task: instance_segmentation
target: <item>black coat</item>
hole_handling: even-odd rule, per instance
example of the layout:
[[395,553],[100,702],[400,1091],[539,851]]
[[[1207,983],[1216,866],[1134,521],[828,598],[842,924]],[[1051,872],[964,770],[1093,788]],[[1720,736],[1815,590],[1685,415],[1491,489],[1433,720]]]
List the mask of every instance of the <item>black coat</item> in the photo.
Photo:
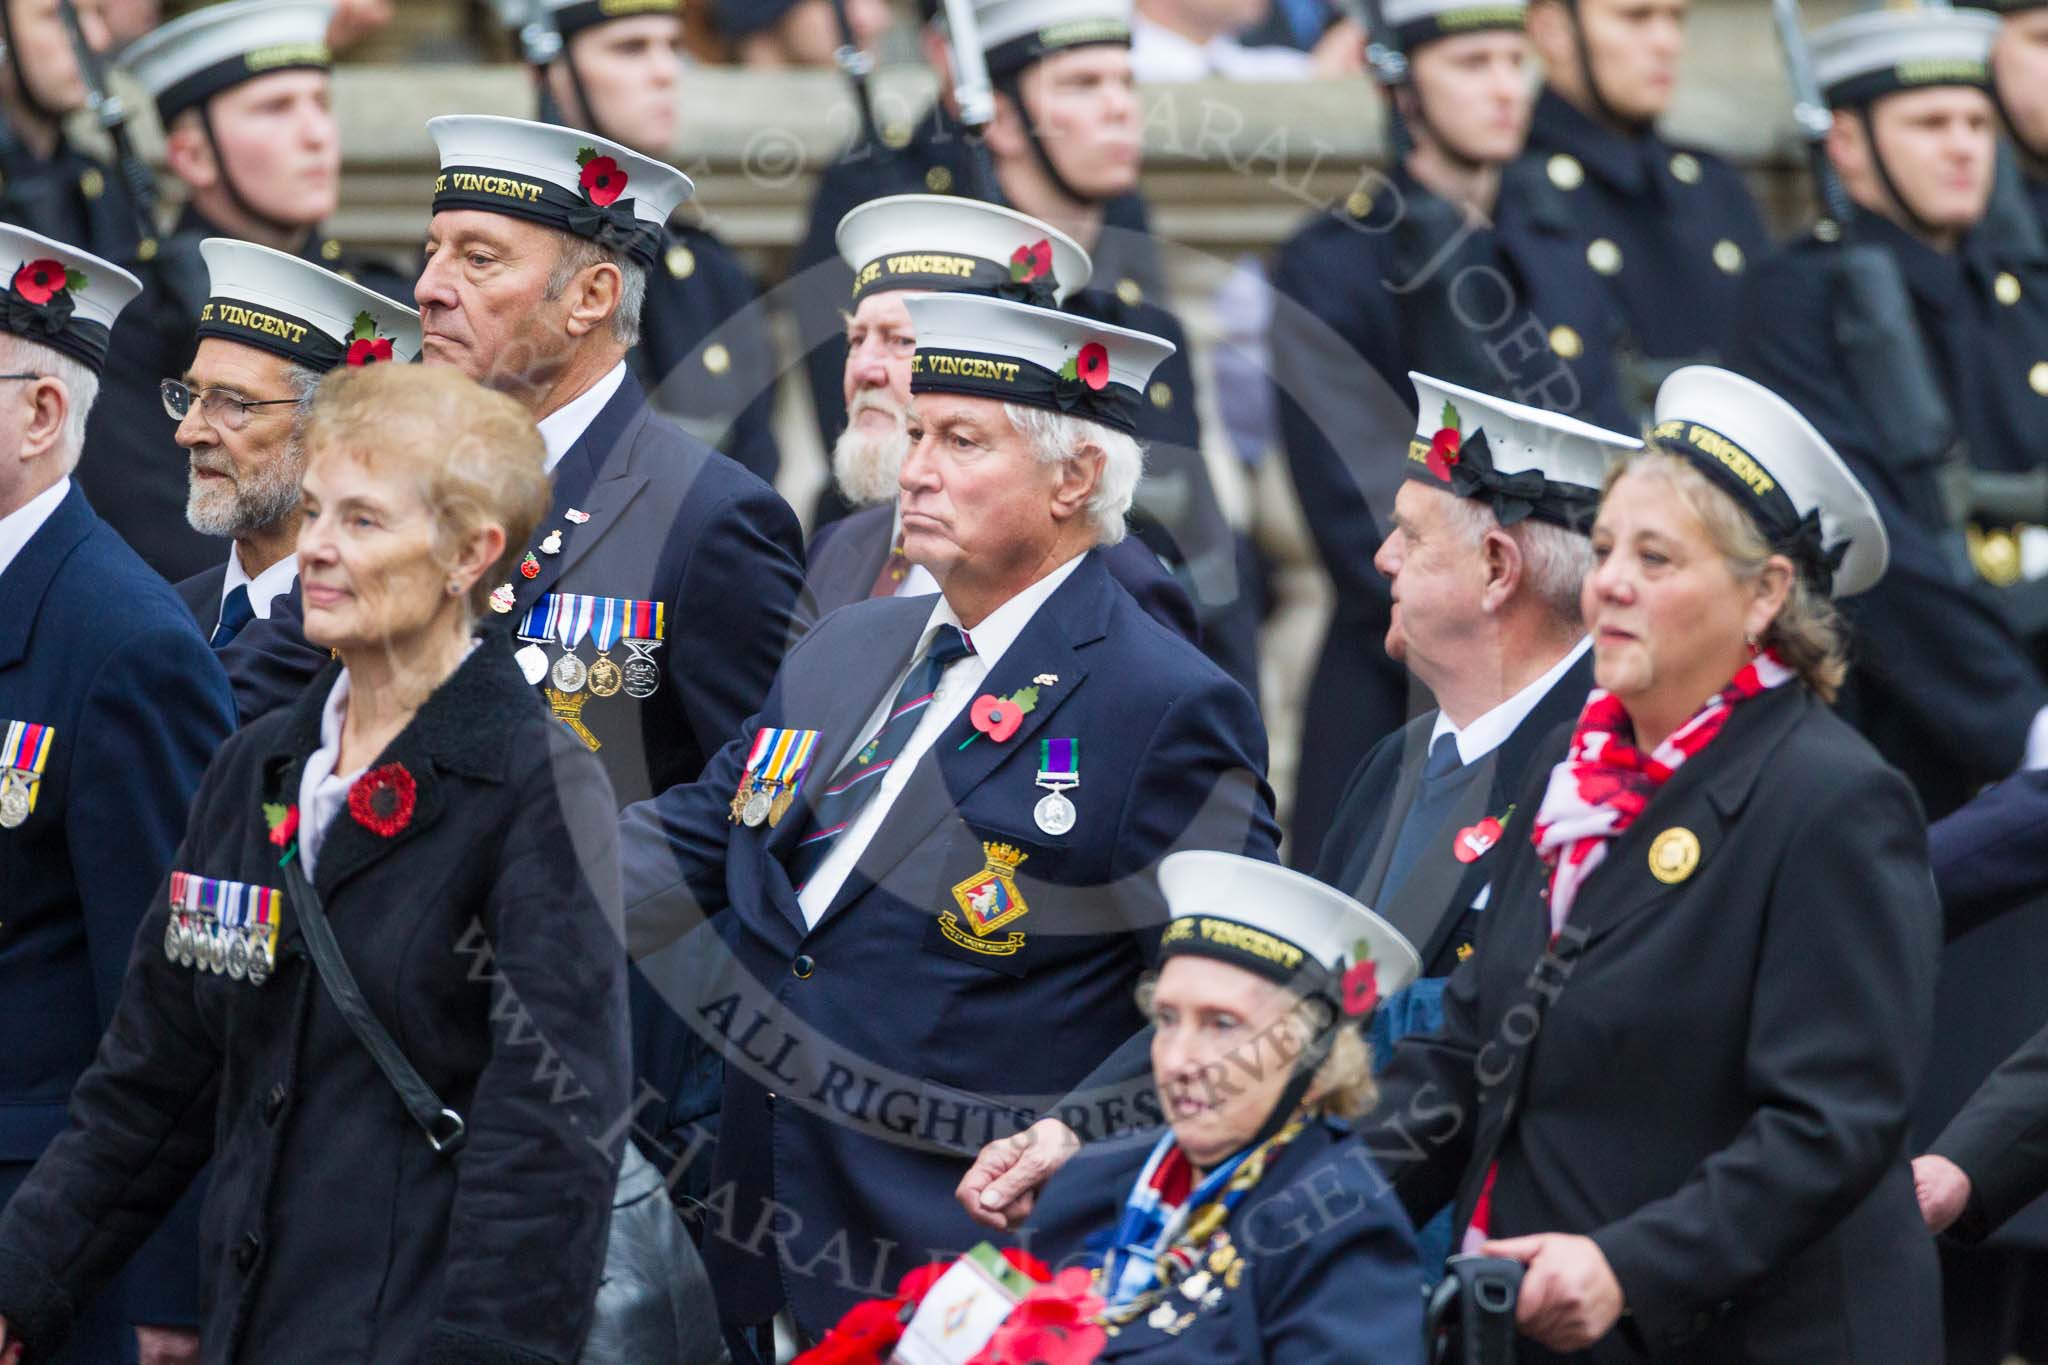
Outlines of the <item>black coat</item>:
[[142,223],[120,172],[61,139],[48,160],[38,158],[9,130],[0,131],[0,219],[126,266],[134,260],[142,240]]
[[[76,476],[97,510],[156,572],[174,583],[210,568],[221,556],[221,540],[193,530],[186,519],[189,458],[174,440],[175,423],[162,407],[160,380],[182,377],[196,353],[199,315],[209,295],[209,275],[198,247],[206,237],[234,237],[188,207],[153,259],[130,267],[145,287],[115,320],[100,395],[88,423],[85,453]],[[412,308],[412,281],[385,265],[346,251],[338,241],[314,232],[298,254]],[[291,397],[284,392],[261,397]]]
[[[250,620],[236,636],[215,652],[233,688],[239,723],[245,724],[295,700],[330,661],[330,651],[312,644],[304,637],[302,595],[295,577],[291,590],[274,598],[267,618]],[[174,585],[204,635],[209,637],[218,625],[226,566],[224,561],[213,568]]]
[[[1360,1132],[1418,1221],[1453,1200],[1461,1230],[1496,1158],[1490,1233],[1503,1237],[1549,1231],[1592,1236],[1623,1289],[1628,1315],[1585,1361],[1817,1362],[1917,1365],[1940,1359],[1940,1304],[1933,1247],[1920,1222],[1904,1149],[1910,1101],[1927,1056],[1939,932],[1920,810],[1905,782],[1797,682],[1737,707],[1716,739],[1677,772],[1587,881],[1551,956],[1547,869],[1527,840],[1543,780],[1526,789],[1475,956],[1451,976],[1443,1032],[1404,1039],[1381,1079],[1382,1104]],[[1649,849],[1677,829],[1696,840],[1696,868],[1670,885],[1652,875]],[[1522,1361],[1556,1358],[1524,1342]]]
[[[152,1228],[210,1156],[213,1168],[201,1226],[206,1361],[566,1363],[575,1359],[597,1286],[619,1150],[612,1133],[628,1092],[614,817],[602,769],[529,692],[500,640],[487,640],[427,701],[376,764],[401,763],[418,784],[411,822],[388,839],[338,811],[319,850],[315,879],[337,938],[370,1005],[428,1082],[467,1121],[467,1144],[452,1158],[435,1155],[317,980],[292,909],[284,909],[276,972],[260,985],[177,964],[167,956],[168,886],[160,887],[136,940],[116,1019],[73,1099],[71,1123],[0,1218],[0,1312],[37,1353],[66,1329],[72,1303],[92,1293]],[[262,803],[296,803],[298,772],[319,741],[320,716],[338,666],[295,703],[234,735],[209,768],[173,870],[276,889],[282,882]]]
[[1964,1242],[1978,1242],[2048,1190],[2048,1029],[2044,1029],[1995,1071],[1943,1131],[1928,1150],[1955,1163],[1972,1181],[1971,1199],[1948,1234]]

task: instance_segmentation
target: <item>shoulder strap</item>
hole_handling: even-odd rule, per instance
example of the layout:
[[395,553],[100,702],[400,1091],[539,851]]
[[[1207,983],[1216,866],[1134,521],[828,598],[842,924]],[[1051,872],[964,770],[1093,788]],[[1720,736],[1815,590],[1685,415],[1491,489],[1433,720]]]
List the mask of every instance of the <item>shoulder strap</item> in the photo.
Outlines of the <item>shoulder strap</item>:
[[284,864],[287,889],[321,983],[359,1041],[365,1046],[436,1153],[452,1157],[464,1144],[467,1128],[460,1114],[444,1106],[438,1094],[426,1083],[370,1008],[340,950],[315,889],[310,884],[296,856]]

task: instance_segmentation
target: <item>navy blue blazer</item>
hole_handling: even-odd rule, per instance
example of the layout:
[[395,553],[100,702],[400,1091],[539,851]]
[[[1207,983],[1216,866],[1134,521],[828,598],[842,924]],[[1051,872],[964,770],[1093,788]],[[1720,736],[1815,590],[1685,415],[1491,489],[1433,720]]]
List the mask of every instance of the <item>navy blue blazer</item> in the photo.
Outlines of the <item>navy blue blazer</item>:
[[[1244,1365],[1324,1365],[1335,1360],[1383,1365],[1421,1365],[1424,1359],[1422,1281],[1413,1230],[1404,1210],[1362,1145],[1349,1141],[1346,1124],[1316,1119],[1288,1145],[1203,1248],[1199,1271],[1166,1298],[1174,1314],[1149,1312],[1108,1340],[1099,1360],[1240,1362]],[[1103,1245],[1154,1144],[1142,1138],[1086,1146],[1046,1186],[1024,1231],[1027,1248],[1056,1268],[1100,1265],[1102,1245],[1079,1246],[1071,1236],[1077,1228]]]
[[[76,484],[0,578],[0,722],[19,720],[53,726],[54,734],[32,812],[18,828],[0,828],[0,1035],[0,1182],[8,1192],[64,1127],[71,1090],[90,1062],[118,1002],[132,942],[185,829],[188,805],[210,758],[235,726],[228,681],[176,594],[97,517]],[[196,1318],[195,1225],[168,1225],[133,1261],[126,1294],[129,1321],[184,1322]]]
[[[268,618],[251,620],[236,636],[215,652],[231,683],[239,724],[244,725],[295,700],[333,658],[330,650],[312,645],[304,636],[302,594],[295,576],[291,589],[273,599]],[[196,621],[203,636],[210,637],[219,622],[222,586],[225,580],[226,562],[174,585]]]
[[[1007,742],[978,737],[965,710],[935,741],[819,923],[807,928],[784,862],[807,827],[807,806],[901,674],[933,610],[929,597],[864,601],[831,614],[791,651],[759,716],[738,729],[701,779],[626,812],[623,840],[629,946],[638,957],[679,941],[701,977],[687,1008],[700,1029],[724,1039],[727,1068],[705,1252],[726,1320],[759,1324],[786,1301],[804,1332],[818,1335],[857,1299],[882,1292],[935,1248],[967,1249],[982,1238],[951,1198],[958,1180],[983,1143],[1028,1124],[1138,1028],[1133,991],[1165,917],[1151,873],[1159,857],[1177,847],[1219,848],[1272,858],[1275,842],[1263,731],[1249,696],[1205,658],[1144,615],[1092,552],[1040,608],[988,677],[983,691],[1002,697],[1036,684],[1038,703]],[[817,761],[801,802],[775,826],[732,825],[728,812],[755,732],[762,726],[817,729]],[[1081,741],[1075,828],[1053,837],[1034,823],[1041,737]],[[1020,914],[1009,923],[970,933],[966,898],[1003,861]],[[714,911],[715,935],[683,936]]]
[[[582,594],[664,603],[666,639],[650,653],[661,672],[658,687],[643,700],[624,690],[599,698],[587,687],[555,696],[551,677],[536,686],[561,714],[564,700],[591,737],[621,806],[697,778],[707,760],[759,706],[790,641],[805,629],[801,531],[795,515],[770,486],[660,416],[631,372],[555,468],[552,505],[529,545],[538,571],[532,579],[515,574],[516,607],[495,619],[517,632],[530,606],[549,593]],[[593,637],[576,646],[586,666],[599,658]],[[631,661],[628,649],[615,643],[608,653],[620,667]],[[541,645],[551,663],[563,654],[559,642]],[[561,537],[556,553],[544,549],[553,533]]]
[[2016,774],[1928,828],[1929,854],[1950,940],[2010,910],[2037,899],[2048,889],[2048,771],[2035,770]]
[[[807,588],[820,616],[850,603],[865,600],[889,553],[893,523],[893,504],[882,504],[860,510],[817,529],[808,551]],[[1101,550],[1104,564],[1111,576],[1153,619],[1199,648],[1202,632],[1191,598],[1153,552],[1135,536]]]

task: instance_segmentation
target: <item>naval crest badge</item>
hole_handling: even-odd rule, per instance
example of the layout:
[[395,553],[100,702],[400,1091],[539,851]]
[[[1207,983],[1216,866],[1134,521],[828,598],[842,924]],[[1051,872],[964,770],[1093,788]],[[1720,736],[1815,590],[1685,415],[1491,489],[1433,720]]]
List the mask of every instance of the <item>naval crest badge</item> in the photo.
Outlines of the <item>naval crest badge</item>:
[[951,892],[960,914],[949,909],[940,913],[940,929],[950,941],[969,950],[991,956],[1009,956],[1023,948],[1026,937],[1022,931],[1013,931],[1000,938],[993,938],[997,931],[1027,914],[1029,907],[1014,881],[1015,869],[1030,856],[1011,845],[984,841],[985,865],[980,871],[955,885]]

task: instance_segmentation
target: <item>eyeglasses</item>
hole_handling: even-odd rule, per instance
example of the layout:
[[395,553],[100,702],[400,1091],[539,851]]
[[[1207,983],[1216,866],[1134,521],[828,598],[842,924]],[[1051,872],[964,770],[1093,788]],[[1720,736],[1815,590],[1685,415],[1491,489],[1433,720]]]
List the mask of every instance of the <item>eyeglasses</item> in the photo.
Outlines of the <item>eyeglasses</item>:
[[281,405],[296,405],[300,400],[293,398],[274,400],[248,400],[220,388],[191,389],[178,380],[165,379],[160,382],[160,394],[164,409],[174,420],[182,422],[190,412],[196,397],[203,419],[216,428],[231,431],[240,431],[248,424],[250,409]]
[[12,373],[0,374],[0,381],[10,380],[29,381],[43,380],[49,376],[41,374],[25,372],[19,373]]

